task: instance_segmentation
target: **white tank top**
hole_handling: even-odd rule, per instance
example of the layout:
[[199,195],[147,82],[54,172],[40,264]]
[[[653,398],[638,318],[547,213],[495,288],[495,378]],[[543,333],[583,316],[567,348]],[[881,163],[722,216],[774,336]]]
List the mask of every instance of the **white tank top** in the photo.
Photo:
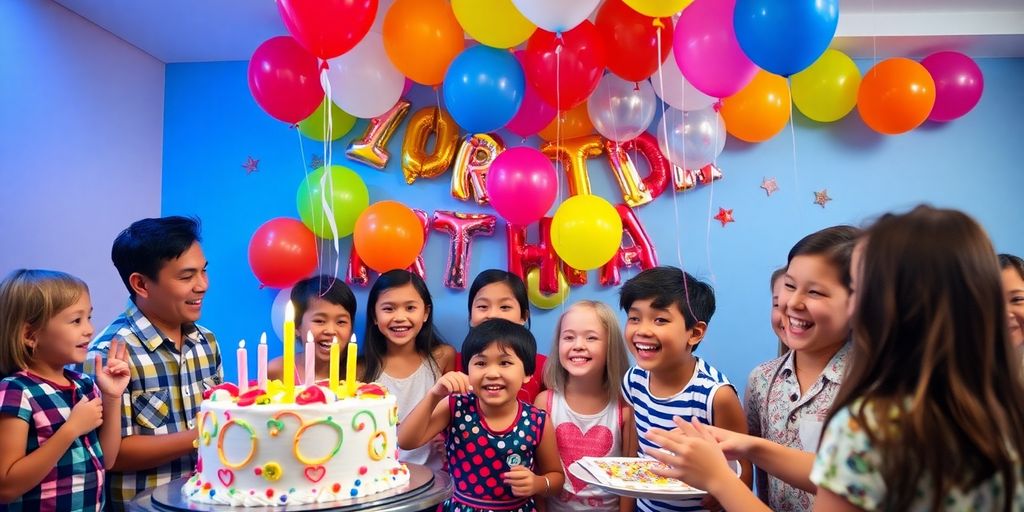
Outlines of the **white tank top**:
[[[388,391],[396,396],[398,409],[399,427],[405,418],[426,395],[436,382],[439,377],[437,370],[427,360],[423,360],[421,364],[412,374],[405,378],[397,378],[390,376],[382,371],[376,382],[387,387]],[[399,449],[399,460],[403,462],[424,465],[434,470],[441,470],[444,457],[444,451],[443,438],[439,435],[420,448],[409,450]]]
[[558,496],[547,500],[548,508],[554,511],[601,511],[616,512],[620,509],[618,497],[586,483],[577,478],[568,471],[568,467],[575,461],[587,456],[600,457],[622,457],[621,427],[622,423],[619,403],[611,402],[603,411],[595,414],[580,414],[570,408],[563,395],[552,390],[548,398],[549,419],[554,427],[560,457],[566,478],[562,491]]

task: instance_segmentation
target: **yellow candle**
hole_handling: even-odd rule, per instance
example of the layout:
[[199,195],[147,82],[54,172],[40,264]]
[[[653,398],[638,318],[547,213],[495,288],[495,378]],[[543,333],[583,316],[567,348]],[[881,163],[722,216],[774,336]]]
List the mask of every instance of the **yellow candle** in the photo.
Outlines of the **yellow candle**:
[[356,377],[357,347],[354,333],[347,347],[346,368],[346,391],[349,396],[355,396],[356,388]]
[[282,378],[285,391],[285,402],[289,403],[294,401],[295,391],[295,312],[293,304],[289,301],[286,306],[285,311],[285,318],[283,326],[283,332],[284,344]]
[[339,390],[339,383],[340,349],[336,337],[332,339],[330,350],[329,380],[328,384],[329,388],[337,394]]

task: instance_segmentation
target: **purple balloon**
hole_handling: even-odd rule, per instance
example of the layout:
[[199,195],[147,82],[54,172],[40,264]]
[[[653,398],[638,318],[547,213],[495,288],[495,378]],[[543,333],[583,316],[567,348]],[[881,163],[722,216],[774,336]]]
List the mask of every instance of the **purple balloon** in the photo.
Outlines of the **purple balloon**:
[[751,81],[759,69],[746,55],[740,46],[734,29],[733,16],[736,0],[696,0],[682,11],[674,33],[673,53],[683,75],[695,88],[708,95],[717,98],[725,98],[738,92]]
[[[542,100],[534,88],[526,81],[525,90],[522,103],[517,113],[504,127],[509,131],[524,138],[534,135],[547,126],[554,118],[557,112],[555,108]],[[520,50],[514,53],[522,66],[524,51]]]
[[515,147],[506,150],[499,155],[491,165],[486,178],[486,188],[491,206],[505,219],[511,224],[524,226],[537,221],[545,215],[555,201],[557,190],[557,173],[549,158],[536,149],[528,147]]
[[928,119],[937,122],[947,122],[965,115],[978,103],[983,92],[984,82],[981,70],[971,58],[961,53],[949,51],[944,51],[930,55],[921,61],[934,80],[936,89],[935,103]]

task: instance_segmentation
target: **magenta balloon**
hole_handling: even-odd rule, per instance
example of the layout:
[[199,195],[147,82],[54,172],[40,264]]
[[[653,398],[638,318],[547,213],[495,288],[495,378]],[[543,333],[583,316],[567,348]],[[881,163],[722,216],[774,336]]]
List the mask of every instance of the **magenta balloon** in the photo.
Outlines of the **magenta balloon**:
[[733,22],[735,0],[696,0],[682,11],[674,33],[673,53],[684,77],[696,88],[707,95],[717,98],[728,97],[738,92],[752,80],[758,69],[742,50],[737,39]]
[[[517,113],[505,126],[507,130],[522,137],[528,137],[537,133],[548,125],[554,118],[556,114],[556,109],[541,99],[536,90],[527,81],[525,85],[525,91],[522,103]],[[521,66],[523,63],[524,51],[515,51],[515,55]]]
[[984,83],[982,72],[978,66],[970,57],[958,52],[946,51],[932,54],[920,61],[934,79],[936,90],[935,103],[928,120],[939,122],[946,122],[961,117],[974,108],[980,99],[983,91]]
[[486,185],[490,203],[499,214],[511,224],[526,225],[537,221],[546,214],[554,202],[557,191],[557,173],[549,158],[536,149],[528,147],[514,147],[504,151],[494,160],[487,174]]

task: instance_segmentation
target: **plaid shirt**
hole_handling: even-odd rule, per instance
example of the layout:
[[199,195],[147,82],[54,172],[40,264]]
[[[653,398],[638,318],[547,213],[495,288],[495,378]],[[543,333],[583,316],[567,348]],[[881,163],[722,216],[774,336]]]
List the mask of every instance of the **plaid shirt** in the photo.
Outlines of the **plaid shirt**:
[[[205,389],[221,382],[221,356],[214,335],[206,329],[194,324],[183,326],[184,339],[180,350],[157,330],[133,302],[129,301],[126,310],[92,341],[85,366],[87,372],[92,372],[95,354],[105,356],[113,339],[123,340],[127,343],[131,378],[122,398],[122,436],[171,434],[192,429]],[[110,502],[108,510],[122,510],[124,502],[130,501],[138,492],[188,475],[194,470],[197,456],[194,451],[180,458],[160,466],[136,472],[109,472],[108,484]]]
[[[41,482],[15,501],[0,506],[3,511],[39,510],[44,511],[103,511],[104,461],[96,429],[75,440]],[[29,424],[25,453],[33,453],[65,424],[75,403],[83,397],[96,398],[99,393],[92,380],[86,376],[70,370],[64,370],[71,385],[60,385],[23,370],[0,381],[0,415],[20,418]]]

